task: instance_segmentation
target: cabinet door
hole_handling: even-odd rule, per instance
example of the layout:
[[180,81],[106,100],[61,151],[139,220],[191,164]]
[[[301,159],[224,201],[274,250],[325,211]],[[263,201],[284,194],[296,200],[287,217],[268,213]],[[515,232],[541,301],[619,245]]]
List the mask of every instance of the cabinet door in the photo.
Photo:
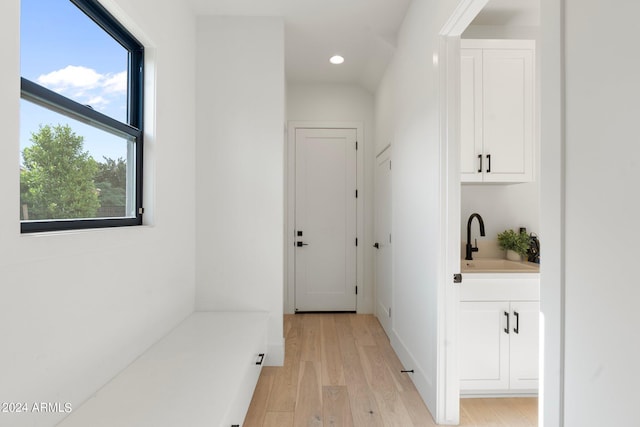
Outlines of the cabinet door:
[[482,93],[483,105],[483,141],[485,182],[524,182],[533,180],[534,94],[534,72],[533,50],[521,49],[484,49],[482,63],[483,89]]
[[538,365],[539,345],[539,302],[511,302],[511,316],[512,316],[510,336],[510,388],[516,390],[538,390],[538,385],[539,369]]
[[506,390],[509,386],[509,336],[504,330],[507,325],[507,318],[504,313],[509,313],[509,302],[495,302],[460,302],[460,309],[459,337],[461,393],[488,390]]
[[482,145],[482,49],[461,49],[461,61],[460,65],[461,73],[461,115],[460,119],[461,163],[461,182],[477,182],[482,181],[481,159],[477,156],[483,156]]

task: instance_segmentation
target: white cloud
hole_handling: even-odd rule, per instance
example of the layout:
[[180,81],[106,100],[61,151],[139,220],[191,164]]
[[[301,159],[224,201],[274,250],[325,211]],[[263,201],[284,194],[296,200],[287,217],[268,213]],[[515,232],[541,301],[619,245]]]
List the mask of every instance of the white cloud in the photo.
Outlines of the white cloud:
[[105,106],[110,103],[109,102],[108,100],[101,96],[96,96],[94,97],[89,99],[86,103],[95,109],[99,109],[102,110],[104,106]]
[[89,105],[98,110],[105,110],[108,105],[112,103],[116,105],[125,103],[122,97],[126,95],[127,91],[127,71],[123,71],[115,74],[110,73],[102,74],[91,68],[80,66],[69,65],[64,68],[42,75],[37,78],[38,83],[54,91],[69,97],[83,104]]
[[38,77],[37,82],[56,91],[64,91],[70,88],[78,88],[89,89],[97,87],[105,77],[92,69],[80,66],[74,66],[70,65],[65,68],[42,75]]
[[107,77],[103,84],[106,93],[126,93],[127,89],[127,71],[123,71],[121,72]]

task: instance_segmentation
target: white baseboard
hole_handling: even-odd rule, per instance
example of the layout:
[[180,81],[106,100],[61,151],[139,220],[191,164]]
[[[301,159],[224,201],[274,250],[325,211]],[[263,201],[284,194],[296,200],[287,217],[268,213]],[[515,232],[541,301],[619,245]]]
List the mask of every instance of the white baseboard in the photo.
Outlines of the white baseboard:
[[413,382],[431,414],[435,420],[436,408],[436,399],[434,394],[432,394],[432,390],[434,390],[433,384],[425,374],[421,366],[404,344],[395,331],[390,334],[390,339],[392,347],[398,356],[404,368],[409,370],[413,369],[415,373],[406,373]]

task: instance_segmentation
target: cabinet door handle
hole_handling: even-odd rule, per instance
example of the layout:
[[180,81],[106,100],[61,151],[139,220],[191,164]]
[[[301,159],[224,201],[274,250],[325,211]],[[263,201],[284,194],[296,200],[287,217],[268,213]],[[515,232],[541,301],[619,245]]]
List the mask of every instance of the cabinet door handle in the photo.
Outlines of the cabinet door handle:
[[492,172],[491,171],[491,155],[489,154],[486,155],[488,162],[488,167],[486,171],[488,173]]
[[478,155],[479,163],[479,168],[477,172],[480,173],[482,172],[483,162],[482,154],[480,154]]
[[514,315],[516,319],[516,325],[514,329],[514,333],[519,334],[519,314],[518,312],[514,310]]
[[504,332],[508,334],[510,333],[509,330],[510,326],[509,325],[510,317],[509,312],[505,311],[504,310],[504,314],[506,317],[507,324],[505,330],[504,328]]

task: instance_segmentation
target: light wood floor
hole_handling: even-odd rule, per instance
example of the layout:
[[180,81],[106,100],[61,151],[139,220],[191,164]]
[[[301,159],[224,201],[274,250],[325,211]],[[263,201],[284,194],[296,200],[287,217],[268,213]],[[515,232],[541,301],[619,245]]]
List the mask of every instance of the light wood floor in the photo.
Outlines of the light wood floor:
[[[264,367],[256,389],[243,427],[336,426],[369,427],[383,426],[415,427],[430,427],[435,425],[430,414],[408,376],[400,372],[403,368],[377,319],[370,315],[340,314],[300,314],[285,315],[284,330],[286,341],[285,363],[283,367]],[[461,426],[537,427],[537,399],[461,399]]]

